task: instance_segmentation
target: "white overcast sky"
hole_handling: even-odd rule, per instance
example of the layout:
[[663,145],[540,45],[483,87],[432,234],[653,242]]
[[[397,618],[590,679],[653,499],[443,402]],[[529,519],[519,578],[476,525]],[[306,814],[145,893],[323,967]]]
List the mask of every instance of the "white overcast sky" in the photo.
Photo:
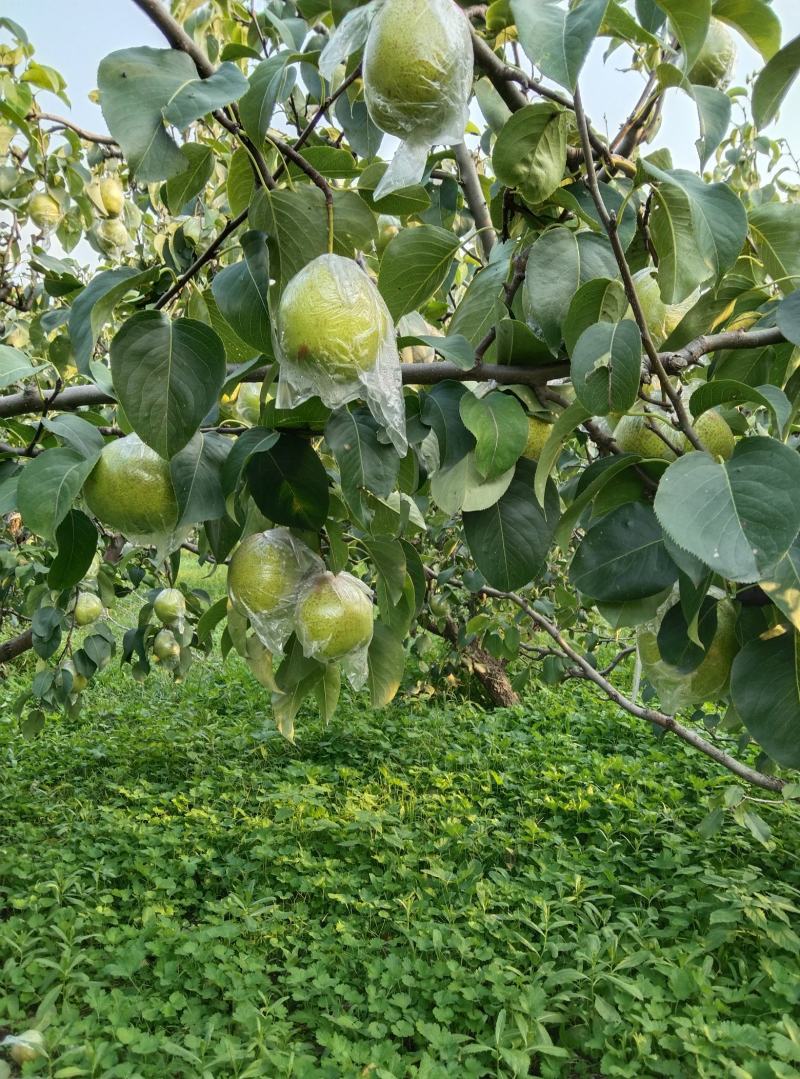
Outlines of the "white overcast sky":
[[[0,12],[21,23],[36,47],[38,61],[55,67],[65,76],[72,102],[71,116],[79,123],[95,130],[106,130],[100,110],[87,96],[95,86],[97,65],[103,56],[116,49],[141,45],[164,46],[163,38],[131,0],[80,0],[76,4],[60,0],[0,0]],[[614,132],[627,114],[641,87],[639,75],[622,72],[630,52],[621,49],[604,64],[602,59],[605,43],[596,43],[582,76],[584,102],[596,128]],[[654,146],[670,146],[676,166],[697,169],[697,160],[694,142],[698,135],[695,106],[679,91],[670,91],[662,127]],[[778,118],[765,132],[771,136],[785,135],[795,150],[800,150],[800,81],[790,92]],[[796,0],[775,0],[773,7],[783,23],[783,43],[800,34],[800,2]],[[761,66],[761,59],[737,34],[739,53],[735,78],[739,83]],[[64,112],[64,106],[56,99],[46,99],[47,111]]]

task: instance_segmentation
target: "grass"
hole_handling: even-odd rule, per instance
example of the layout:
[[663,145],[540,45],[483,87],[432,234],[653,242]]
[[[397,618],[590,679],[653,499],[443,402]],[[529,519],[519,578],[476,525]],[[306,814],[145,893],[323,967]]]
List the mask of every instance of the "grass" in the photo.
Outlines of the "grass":
[[580,688],[541,691],[518,709],[488,714],[469,704],[398,704],[374,715],[352,696],[328,729],[304,709],[295,748],[273,735],[265,694],[237,659],[196,666],[181,687],[157,673],[143,686],[115,666],[102,673],[80,718],[50,720],[37,740],[22,742],[12,722],[0,726],[0,1034],[44,1027],[51,1059],[26,1066],[27,1073],[60,1077],[370,1077],[653,1076],[796,1077],[800,1072],[800,939],[795,930],[800,898],[796,811],[786,805],[764,810],[774,830],[769,850],[734,824],[708,839],[697,832],[708,798],[729,786],[726,777],[675,742],[659,742]]

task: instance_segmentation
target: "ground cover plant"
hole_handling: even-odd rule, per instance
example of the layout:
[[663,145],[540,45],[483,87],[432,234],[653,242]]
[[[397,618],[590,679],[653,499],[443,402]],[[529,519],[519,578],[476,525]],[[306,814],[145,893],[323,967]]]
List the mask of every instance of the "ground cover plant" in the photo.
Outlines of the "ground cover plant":
[[583,685],[539,691],[519,708],[489,712],[463,699],[395,704],[378,715],[350,696],[328,727],[307,706],[296,748],[281,740],[263,714],[261,688],[239,659],[196,667],[178,687],[162,674],[142,685],[105,671],[83,715],[55,720],[34,740],[20,742],[10,723],[0,727],[3,784],[0,796],[0,1026],[4,1033],[41,1025],[51,1056],[25,1066],[33,1074],[60,1076],[471,1076],[793,1076],[800,1067],[797,812],[789,804],[766,810],[773,836],[765,845],[732,820],[740,793],[729,793],[725,828],[712,837],[698,832],[711,796],[724,798],[730,784],[714,767],[639,731],[611,705],[600,706]]

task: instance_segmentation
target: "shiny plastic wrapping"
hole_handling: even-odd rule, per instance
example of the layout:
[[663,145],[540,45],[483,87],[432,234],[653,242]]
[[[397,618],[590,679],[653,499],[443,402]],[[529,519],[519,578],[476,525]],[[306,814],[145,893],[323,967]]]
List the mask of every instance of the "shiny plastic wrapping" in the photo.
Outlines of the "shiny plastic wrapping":
[[247,536],[233,554],[229,565],[227,584],[229,599],[237,612],[248,619],[257,637],[270,652],[280,652],[294,629],[294,615],[298,594],[305,580],[316,575],[324,569],[323,561],[286,528],[277,528]]
[[305,655],[324,663],[339,662],[354,689],[359,689],[365,684],[368,672],[368,652],[373,632],[373,606],[371,590],[359,579],[347,573],[334,574],[323,572],[305,582],[299,591],[295,614],[295,632]]
[[437,144],[453,145],[463,143],[473,74],[473,54],[470,30],[465,14],[452,0],[387,0],[376,12],[371,23],[365,49],[363,66],[366,104],[373,122],[384,131],[401,139],[401,144],[374,194],[377,200],[395,190],[417,184],[423,176],[429,148]]
[[362,398],[401,456],[406,454],[405,413],[400,366],[395,330],[389,310],[373,282],[354,260],[331,254],[317,257],[294,276],[285,287],[278,310],[275,344],[281,370],[275,404],[280,409],[291,409],[317,395],[331,410]]
[[736,613],[732,603],[726,599],[720,600],[717,607],[717,628],[706,655],[693,671],[683,672],[662,659],[658,647],[657,636],[663,614],[675,597],[661,608],[660,617],[639,627],[637,634],[637,646],[644,676],[655,689],[664,710],[670,714],[724,697],[728,689],[732,661],[739,647],[735,631]]
[[170,465],[136,435],[131,434],[108,443],[104,448],[93,470],[84,484],[83,495],[90,512],[104,525],[124,535],[128,541],[136,545],[155,547],[157,561],[179,547],[189,534],[190,528],[179,529],[179,508],[170,473]]

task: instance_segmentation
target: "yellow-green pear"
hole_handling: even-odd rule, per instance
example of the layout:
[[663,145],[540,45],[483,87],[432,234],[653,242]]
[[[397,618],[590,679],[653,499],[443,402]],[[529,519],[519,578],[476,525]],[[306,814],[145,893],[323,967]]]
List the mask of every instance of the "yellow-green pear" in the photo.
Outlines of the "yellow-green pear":
[[528,437],[522,456],[530,460],[538,460],[545,443],[552,430],[552,425],[549,423],[536,417],[528,416]]
[[172,631],[166,628],[159,630],[154,639],[153,646],[154,654],[158,660],[162,662],[175,661],[180,658],[180,646]]
[[[713,410],[708,410],[700,415],[693,423],[694,430],[706,449],[715,457],[720,457],[726,460],[732,456],[735,446],[735,439],[730,427],[719,413]],[[683,439],[683,452],[690,452],[696,449],[684,434]]]
[[372,20],[365,48],[363,66],[366,103],[372,120],[384,131],[401,138],[414,134],[422,138],[434,136],[441,128],[443,112],[452,108],[453,101],[466,100],[470,90],[472,70],[472,48],[468,21],[451,0],[387,0]]
[[186,612],[186,605],[184,595],[179,589],[168,588],[160,591],[154,600],[154,612],[157,618],[165,625],[172,625],[182,620]]
[[46,1054],[45,1042],[42,1033],[35,1029],[30,1029],[23,1032],[11,1046],[9,1052],[10,1057],[16,1064],[21,1065],[26,1062],[33,1061]]
[[102,615],[103,609],[103,605],[100,597],[91,592],[80,592],[76,600],[74,611],[74,618],[75,624],[82,627],[90,624],[94,622]]
[[372,638],[373,628],[373,604],[360,582],[346,574],[335,575],[327,571],[316,576],[305,586],[298,600],[295,617],[298,637],[307,655],[323,660],[336,660],[367,646]]
[[83,692],[88,684],[88,679],[82,674],[77,671],[72,660],[67,660],[62,666],[62,670],[68,671],[72,678],[71,694],[79,694]]
[[118,217],[122,212],[124,204],[124,192],[121,183],[117,178],[112,176],[104,179],[100,181],[99,190],[101,200],[106,213],[110,217]]
[[726,25],[720,19],[712,17],[703,47],[688,74],[688,79],[692,84],[721,89],[725,89],[729,83],[732,75],[737,53],[736,44]]
[[178,521],[178,505],[171,478],[169,463],[142,442],[137,435],[132,434],[108,443],[104,448],[96,465],[86,481],[83,491],[89,509],[102,523],[131,538],[159,537],[172,532]]
[[613,437],[620,449],[625,452],[636,453],[643,457],[671,461],[676,460],[677,454],[650,426],[658,426],[658,430],[662,432],[673,446],[679,449],[681,436],[668,424],[660,422],[653,415],[636,414],[623,416],[614,429]]
[[57,200],[46,192],[38,192],[31,198],[28,208],[29,215],[35,224],[41,229],[47,231],[54,229],[58,224],[61,218],[61,208]]
[[293,277],[284,290],[278,309],[278,333],[283,358],[300,368],[307,368],[311,376],[315,372],[335,381],[347,381],[375,367],[384,341],[394,333],[391,317],[385,303],[374,285],[354,260],[335,255],[322,255],[313,260]]
[[298,585],[301,571],[294,547],[276,529],[250,535],[244,539],[235,552],[229,565],[227,582],[228,594],[235,609],[243,616],[266,615],[281,608],[291,600]]
[[[662,300],[656,269],[648,267],[635,274],[633,280],[637,296],[641,305],[647,326],[656,346],[660,346],[676,328],[698,299],[696,292],[678,304],[668,305]],[[634,315],[629,305],[624,317],[633,321]]]

